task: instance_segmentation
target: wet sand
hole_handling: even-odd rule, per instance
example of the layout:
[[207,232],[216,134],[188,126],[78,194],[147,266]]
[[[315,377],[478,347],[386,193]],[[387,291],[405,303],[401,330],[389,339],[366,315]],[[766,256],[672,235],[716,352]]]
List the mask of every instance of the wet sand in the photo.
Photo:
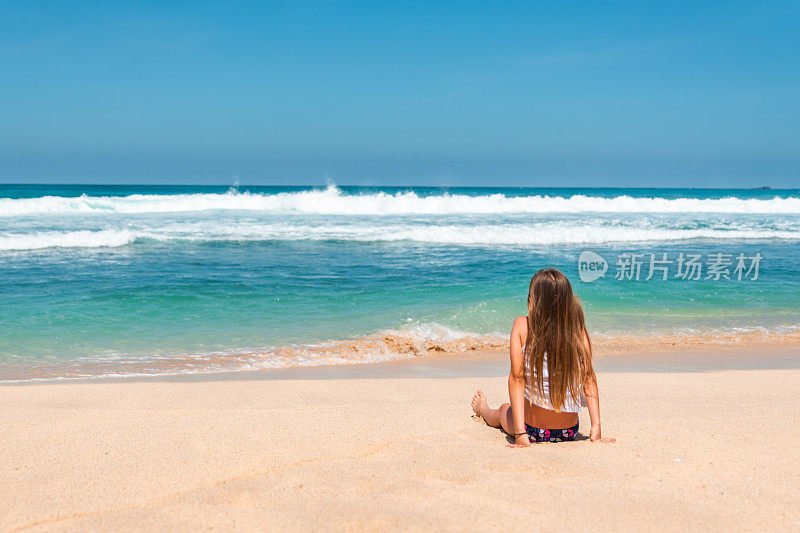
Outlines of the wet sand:
[[[422,356],[470,357],[508,351],[508,336],[491,335],[469,335],[445,341],[418,338],[414,335],[383,332],[351,340],[331,341],[317,344],[284,346],[256,351],[209,353],[177,353],[154,356],[49,359],[44,361],[19,360],[0,365],[0,383],[106,377],[129,377],[233,373],[238,376],[247,371],[297,367],[366,364],[395,360],[416,359]],[[596,355],[642,355],[666,353],[681,354],[701,352],[707,354],[734,352],[761,354],[778,350],[789,351],[800,345],[800,330],[790,329],[782,331],[760,330],[739,332],[735,331],[660,335],[627,334],[593,335],[593,345]]]
[[[510,528],[544,530],[800,529],[800,400],[800,348],[741,347],[737,350],[642,352],[597,357],[604,435],[618,438],[614,445],[586,441],[509,449],[505,435],[470,416],[469,397],[480,387],[494,404],[506,400],[506,354],[499,352],[437,355],[379,364],[287,369],[254,372],[0,385],[0,530],[277,529],[373,530],[396,529],[492,530]],[[581,413],[581,433],[588,433],[588,415]]]

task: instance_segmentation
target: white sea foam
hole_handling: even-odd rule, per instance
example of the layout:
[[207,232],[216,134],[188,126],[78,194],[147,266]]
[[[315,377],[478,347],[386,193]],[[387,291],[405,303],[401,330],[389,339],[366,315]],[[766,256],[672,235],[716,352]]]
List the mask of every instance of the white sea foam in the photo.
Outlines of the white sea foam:
[[100,231],[41,232],[22,234],[14,234],[0,235],[0,251],[12,251],[35,250],[49,248],[88,248],[117,247],[132,243],[137,237],[136,233],[126,230],[102,230]]
[[201,242],[318,241],[385,242],[411,242],[439,244],[491,246],[492,245],[527,246],[569,244],[593,244],[623,242],[656,242],[707,239],[724,241],[729,240],[767,240],[771,239],[800,240],[800,226],[793,229],[762,228],[757,226],[715,227],[688,229],[665,227],[644,227],[635,225],[585,224],[566,222],[519,224],[454,224],[442,225],[420,224],[392,224],[382,225],[360,224],[262,224],[250,222],[232,225],[209,221],[205,223],[181,223],[138,229],[112,229],[96,231],[52,231],[8,234],[0,234],[0,251],[38,250],[48,248],[94,248],[117,247],[148,240]]
[[566,197],[543,195],[517,197],[500,194],[473,196],[458,194],[444,194],[421,196],[413,192],[354,194],[346,194],[333,185],[325,189],[271,194],[230,192],[221,194],[132,195],[126,196],[97,197],[84,195],[72,198],[51,196],[17,199],[0,198],[0,217],[11,217],[37,215],[174,213],[219,210],[238,210],[280,214],[360,215],[378,216],[411,214],[426,215],[544,213],[707,213],[800,214],[800,197],[760,199],[731,197],[716,199],[677,198],[671,199],[655,197],[639,198],[624,195],[608,198],[579,195]]

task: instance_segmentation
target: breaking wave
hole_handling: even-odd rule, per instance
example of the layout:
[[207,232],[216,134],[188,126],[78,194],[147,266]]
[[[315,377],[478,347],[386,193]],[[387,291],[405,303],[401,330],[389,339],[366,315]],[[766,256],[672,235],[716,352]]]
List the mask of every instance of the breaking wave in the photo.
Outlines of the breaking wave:
[[716,227],[685,229],[627,226],[607,224],[549,223],[542,222],[529,224],[470,225],[466,224],[434,225],[413,224],[367,225],[342,224],[308,225],[243,223],[235,226],[217,223],[201,224],[176,224],[140,230],[130,229],[111,229],[95,231],[48,231],[0,235],[0,251],[19,251],[52,248],[114,248],[145,241],[232,242],[287,241],[408,242],[439,244],[489,246],[493,245],[522,246],[569,244],[593,244],[623,242],[648,242],[687,241],[703,239],[720,240],[765,240],[769,239],[800,240],[800,229],[782,229],[751,227],[728,228]]
[[423,215],[545,213],[726,213],[759,214],[800,214],[800,197],[760,199],[731,197],[714,199],[645,197],[639,198],[626,195],[611,197],[600,197],[583,195],[561,196],[538,195],[528,196],[508,196],[500,193],[475,196],[460,194],[419,195],[412,191],[394,193],[346,194],[334,185],[324,189],[268,194],[230,191],[218,194],[183,194],[165,195],[137,194],[125,196],[86,196],[72,197],[50,196],[16,199],[0,198],[0,217],[12,217],[37,215],[170,213],[221,210],[235,210],[282,214],[357,215],[377,216],[418,214]]

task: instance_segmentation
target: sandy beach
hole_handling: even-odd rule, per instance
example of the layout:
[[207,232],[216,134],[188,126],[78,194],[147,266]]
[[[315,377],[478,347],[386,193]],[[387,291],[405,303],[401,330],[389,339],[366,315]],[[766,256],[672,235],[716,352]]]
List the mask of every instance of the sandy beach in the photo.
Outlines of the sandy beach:
[[[800,353],[784,349],[747,352],[609,356],[598,360],[604,435],[618,438],[615,444],[590,443],[587,438],[572,443],[540,444],[527,449],[508,449],[505,435],[470,416],[469,397],[480,386],[494,403],[506,400],[506,355],[499,352],[426,357],[389,363],[196,376],[9,385],[0,387],[0,422],[5,431],[0,442],[0,530],[278,529],[307,530],[494,530],[518,527],[534,530],[730,530],[800,529],[800,429],[795,421],[800,415]],[[581,414],[582,433],[587,434],[588,416]]]

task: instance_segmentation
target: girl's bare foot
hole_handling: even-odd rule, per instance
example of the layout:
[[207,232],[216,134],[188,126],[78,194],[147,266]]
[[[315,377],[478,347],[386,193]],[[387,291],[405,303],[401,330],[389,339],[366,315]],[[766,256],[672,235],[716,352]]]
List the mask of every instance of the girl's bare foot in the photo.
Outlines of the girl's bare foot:
[[478,390],[473,397],[471,402],[472,408],[475,413],[478,417],[484,418],[483,414],[487,408],[487,404],[485,396],[482,390]]

